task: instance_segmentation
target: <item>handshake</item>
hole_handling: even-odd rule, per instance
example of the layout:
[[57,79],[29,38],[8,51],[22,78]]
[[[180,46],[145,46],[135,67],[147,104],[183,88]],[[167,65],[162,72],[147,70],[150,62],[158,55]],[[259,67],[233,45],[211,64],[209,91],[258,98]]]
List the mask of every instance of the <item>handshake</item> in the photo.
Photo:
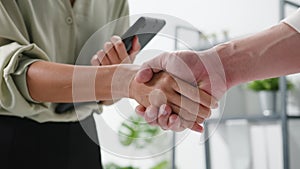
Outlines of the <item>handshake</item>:
[[[137,36],[133,39],[131,52],[127,53],[121,38],[117,36],[113,36],[110,42],[105,43],[103,50],[98,51],[91,61],[92,65],[97,66],[106,66],[124,63],[132,71],[121,71],[116,70],[113,77],[111,90],[113,95],[121,90],[126,93],[123,96],[135,99],[140,105],[136,107],[136,113],[144,117],[147,122],[151,125],[157,125],[165,130],[182,131],[188,128],[198,132],[203,132],[203,128],[201,125],[211,114],[211,109],[218,107],[218,101],[227,90],[225,74],[223,68],[222,63],[217,53],[214,49],[202,52],[184,51],[168,53],[164,53],[145,63],[140,67],[128,64],[132,62],[140,49],[140,45]],[[111,98],[119,98],[113,96]]]

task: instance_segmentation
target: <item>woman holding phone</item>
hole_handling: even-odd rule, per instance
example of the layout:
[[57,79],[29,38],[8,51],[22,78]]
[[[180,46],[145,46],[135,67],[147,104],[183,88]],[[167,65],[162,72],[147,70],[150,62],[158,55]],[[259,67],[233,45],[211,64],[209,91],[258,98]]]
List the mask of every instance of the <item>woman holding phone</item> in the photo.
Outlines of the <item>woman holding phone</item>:
[[[180,94],[177,82],[186,83],[179,80],[175,81],[169,74],[163,72],[157,75],[148,84],[139,84],[129,79],[133,79],[139,66],[129,65],[119,65],[124,59],[129,57],[127,53],[121,52],[124,48],[118,38],[106,44],[103,51],[99,51],[92,63],[102,66],[74,66],[76,57],[87,39],[96,31],[107,23],[120,17],[128,15],[128,6],[127,1],[112,0],[108,1],[100,0],[93,0],[89,1],[81,0],[1,0],[0,4],[0,67],[1,71],[0,90],[0,131],[1,135],[0,144],[0,155],[1,169],[32,168],[30,169],[65,168],[80,169],[84,168],[95,169],[102,168],[100,153],[100,147],[89,138],[80,126],[78,120],[89,125],[94,132],[93,140],[98,140],[94,119],[89,111],[79,119],[73,110],[62,114],[54,113],[56,103],[80,102],[102,100],[109,100],[123,98],[133,98],[146,107],[150,105],[149,96],[153,90],[160,89],[167,97],[167,101],[179,109],[181,96],[187,93]],[[119,21],[109,36],[123,33],[128,24],[128,19],[121,23]],[[129,56],[133,58],[140,48],[136,38]],[[186,106],[194,106],[199,104],[193,96],[186,98]],[[197,119],[200,123],[209,113],[208,109],[198,113]],[[185,126],[200,131],[201,127],[196,125],[191,121]],[[74,85],[76,83],[76,91],[81,94],[74,100],[73,94]],[[204,105],[210,102],[211,96],[205,94]],[[125,83],[112,84],[113,77]],[[114,76],[117,69],[122,71],[122,75]],[[197,90],[192,86],[188,86],[193,90]],[[79,72],[74,76],[74,71]]]

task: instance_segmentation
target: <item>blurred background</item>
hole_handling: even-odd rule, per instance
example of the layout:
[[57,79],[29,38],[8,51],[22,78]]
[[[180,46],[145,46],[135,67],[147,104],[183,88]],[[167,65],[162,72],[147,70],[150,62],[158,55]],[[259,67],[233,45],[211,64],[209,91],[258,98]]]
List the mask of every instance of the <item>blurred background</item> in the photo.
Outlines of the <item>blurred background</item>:
[[[108,150],[102,150],[102,159],[107,169],[128,169],[132,168],[141,169],[167,169],[171,168],[184,169],[273,169],[280,169],[285,168],[296,169],[300,167],[299,157],[300,153],[300,75],[296,74],[279,79],[274,79],[249,83],[232,88],[222,100],[222,105],[219,110],[215,110],[216,114],[205,124],[206,130],[205,135],[193,132],[186,132],[180,136],[175,135],[171,132],[155,139],[131,140],[125,137],[120,136],[116,139],[128,154],[139,152],[151,152],[162,147],[172,147],[161,154],[153,153],[150,157],[140,159],[129,156],[125,157],[117,155]],[[158,13],[176,17],[189,23],[195,27],[177,24],[169,34],[174,34],[175,38],[167,40],[163,37],[157,36],[149,43],[145,49],[159,49],[168,51],[186,49],[184,45],[177,42],[176,38],[182,39],[189,42],[193,49],[203,50],[209,47],[229,40],[247,36],[270,27],[278,23],[282,17],[287,16],[298,9],[294,5],[300,4],[297,0],[285,2],[278,0],[184,0],[150,0],[129,0],[130,14]],[[128,135],[132,137],[144,136],[145,139],[158,135],[163,131],[146,125],[140,126],[127,122],[117,113],[111,113],[118,111],[114,106],[104,107],[105,112],[101,115],[103,119],[111,120],[116,133]],[[136,65],[150,58],[141,57],[137,56]],[[280,85],[288,84],[285,90],[278,90]],[[133,111],[132,118],[136,121],[142,120],[135,116]],[[128,100],[132,105],[136,105],[134,101]],[[204,136],[210,136],[207,141]],[[176,144],[172,150],[174,143]]]

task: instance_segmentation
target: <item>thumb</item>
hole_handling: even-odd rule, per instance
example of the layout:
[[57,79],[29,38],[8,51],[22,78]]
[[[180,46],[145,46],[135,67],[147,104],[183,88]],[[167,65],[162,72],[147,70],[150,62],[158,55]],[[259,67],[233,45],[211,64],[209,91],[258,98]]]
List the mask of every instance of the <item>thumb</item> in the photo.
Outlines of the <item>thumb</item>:
[[141,68],[138,72],[135,78],[135,80],[139,83],[145,83],[151,80],[153,76],[153,73],[151,68],[149,67],[145,67],[147,68]]
[[144,63],[141,68],[138,72],[135,78],[135,80],[139,83],[145,83],[151,80],[154,74],[166,69],[166,64],[162,64],[165,62],[165,57],[169,55],[167,52],[162,54],[161,54],[153,59]]

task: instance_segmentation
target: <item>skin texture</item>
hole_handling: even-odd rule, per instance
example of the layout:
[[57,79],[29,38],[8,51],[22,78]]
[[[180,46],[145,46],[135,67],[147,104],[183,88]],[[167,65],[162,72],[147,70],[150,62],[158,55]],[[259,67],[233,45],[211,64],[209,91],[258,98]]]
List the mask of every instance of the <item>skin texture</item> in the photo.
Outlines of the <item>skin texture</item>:
[[[121,38],[117,36],[113,36],[110,42],[105,43],[104,50],[100,50],[91,60],[91,64],[96,66],[101,65],[106,65],[126,63],[132,63],[136,55],[139,51],[140,45],[137,37],[134,38],[132,44],[132,50],[127,54],[125,46],[122,42]],[[188,90],[191,88],[182,86],[181,89],[186,91],[186,95],[190,97],[187,98],[194,98],[195,101],[200,103],[202,102],[204,103],[188,107],[189,110],[183,109],[177,106],[172,105],[176,112],[180,112],[183,116],[182,121],[185,122],[184,126],[189,126],[195,130],[195,127],[199,131],[203,131],[203,128],[197,123],[202,123],[204,119],[210,115],[210,109],[203,106],[203,104],[209,105],[212,100],[211,96],[202,91],[199,93],[197,88],[193,88],[193,90]],[[153,108],[158,107],[162,104],[166,103],[166,99],[164,93],[160,97],[165,99],[160,99],[160,103],[158,103],[157,99],[149,106]],[[156,119],[154,118],[148,117],[144,119],[150,124],[155,124]],[[103,104],[112,104],[112,101],[104,101]],[[165,116],[168,112],[163,110],[161,113]],[[202,95],[202,101],[198,100],[199,96],[197,95]],[[159,93],[161,93],[157,91],[152,94],[153,99],[154,95]],[[177,121],[181,118],[173,119],[173,120]],[[111,60],[116,60],[112,64]],[[194,124],[193,124],[189,121],[194,121]],[[189,113],[189,111],[193,112],[193,114]],[[181,85],[185,85],[182,82]],[[183,100],[187,100],[184,98],[183,96]],[[152,114],[149,111],[148,114]],[[187,127],[182,127],[183,129]],[[213,101],[216,103],[216,100]],[[106,47],[109,46],[110,48]],[[148,99],[151,100],[151,98]],[[194,110],[200,110],[199,111]],[[167,109],[170,110],[172,109]]]
[[[146,107],[152,106],[157,107],[163,104],[169,104],[175,113],[179,113],[183,112],[186,115],[179,120],[185,121],[183,128],[190,128],[196,131],[203,131],[202,127],[196,123],[202,123],[205,118],[210,115],[209,109],[198,109],[203,104],[209,104],[210,96],[205,93],[198,88],[170,75],[165,72],[156,73],[148,83],[137,83],[134,79],[136,74],[140,67],[132,64],[121,64],[97,66],[78,66],[41,61],[37,61],[30,65],[27,72],[27,84],[30,95],[36,102],[81,102],[101,100],[113,100],[123,98],[130,98],[134,99],[140,104]],[[198,93],[207,98],[200,101],[194,93]],[[150,124],[153,118],[150,117],[146,119]],[[103,57],[108,57],[112,59],[111,55],[107,54]],[[180,86],[184,86],[184,90],[181,90]]]
[[121,64],[132,63],[134,60],[141,47],[140,46],[137,36],[133,39],[131,52],[130,50],[129,54],[128,55],[126,49],[121,39],[119,36],[112,36],[110,42],[106,42],[103,47],[103,50],[98,51],[96,55],[94,55],[91,61],[91,64],[96,66],[105,65]]
[[[185,109],[179,107],[173,104],[172,107],[176,112],[180,112],[183,116],[180,118],[172,119],[176,121],[181,120],[186,122],[185,126],[188,126],[194,130],[203,131],[203,128],[197,123],[203,123],[204,119],[210,116],[210,109],[202,105],[209,105],[212,98],[208,94],[203,91],[199,93],[197,88],[193,88],[193,90],[189,90],[191,88],[183,86],[188,83],[180,83],[179,78],[177,81],[180,85],[181,90],[186,90],[182,92],[190,99],[194,99],[195,102],[201,103],[193,106],[187,103],[189,100],[182,96],[182,99],[185,104],[181,103],[181,105],[184,105]],[[105,50],[101,50],[91,59],[91,64],[96,66],[101,65],[108,65],[126,63],[132,63],[136,55],[140,49],[140,45],[137,37],[134,38],[132,44],[132,50],[127,54],[125,46],[122,42],[121,38],[117,36],[113,36],[109,42],[105,43],[103,49]],[[151,97],[147,98],[149,101],[153,100],[150,106],[153,108],[158,107],[162,104],[166,103],[167,98],[165,94],[157,90],[152,93]],[[150,124],[155,124],[156,116],[148,116],[144,119]],[[104,101],[103,104],[112,104],[112,101]],[[168,112],[163,110],[161,113],[165,116]],[[200,102],[198,95],[202,95],[202,99]],[[149,112],[147,113],[150,115],[153,113]],[[190,121],[194,122],[193,125]],[[159,99],[153,99],[157,97]],[[213,101],[216,103],[216,100]],[[183,127],[181,128],[187,128]]]
[[[103,50],[98,51],[97,54],[94,55],[91,60],[91,65],[97,66],[101,66],[119,64],[128,64],[133,62],[135,58],[141,47],[140,46],[139,41],[137,37],[138,36],[134,37],[132,44],[132,48],[128,54],[124,45],[121,38],[118,36],[112,36],[109,42],[106,42],[103,47]],[[100,102],[105,105],[110,105],[114,103],[115,102],[111,100],[108,100]]]
[[[298,49],[300,44],[300,35],[292,28],[284,23],[280,23],[274,27],[245,38],[234,40],[224,44],[219,45],[207,51],[199,52],[188,51],[168,53],[163,54],[143,64],[142,68],[138,73],[135,80],[140,83],[144,83],[151,79],[153,75],[161,71],[166,71],[192,84],[197,83],[201,89],[212,95],[218,99],[222,97],[224,93],[232,87],[239,84],[255,80],[276,77],[300,72],[300,50]],[[177,118],[181,114],[171,113],[169,105],[163,105],[159,108],[157,108],[138,106],[136,109],[137,113],[147,118],[147,116],[155,116],[159,112],[164,110],[169,112],[166,116],[157,116],[156,124],[164,128],[177,131],[182,129],[184,121],[176,120],[170,120]],[[186,72],[192,72],[193,76],[186,76]],[[152,115],[144,112],[153,112]],[[181,71],[175,71],[179,69]]]

